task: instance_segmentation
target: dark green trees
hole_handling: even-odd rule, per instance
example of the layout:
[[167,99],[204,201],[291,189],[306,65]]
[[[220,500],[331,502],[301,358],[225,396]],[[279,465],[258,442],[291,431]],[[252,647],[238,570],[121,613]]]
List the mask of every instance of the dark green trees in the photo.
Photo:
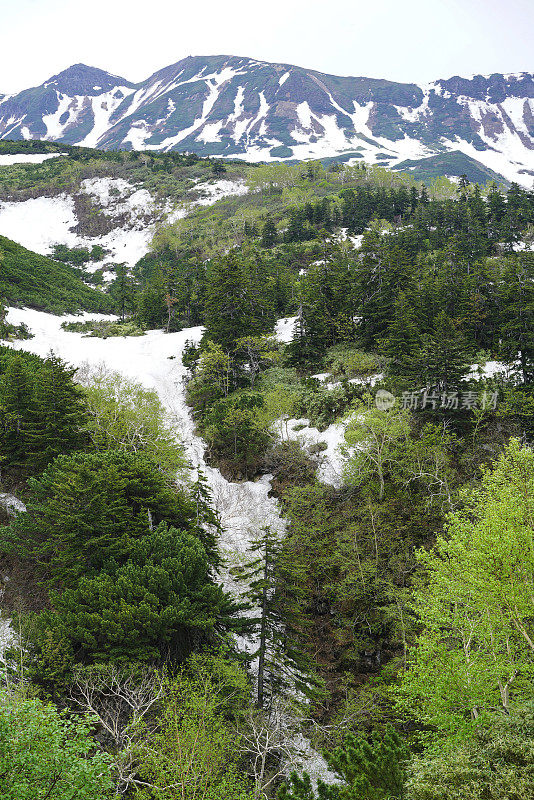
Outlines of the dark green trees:
[[499,295],[500,307],[500,317],[501,355],[509,362],[519,361],[519,369],[523,383],[528,383],[534,380],[534,253],[522,253],[514,258],[507,258],[504,262],[502,271]]
[[302,777],[292,774],[290,784],[283,787],[279,795],[280,800],[322,800],[400,800],[404,797],[405,765],[408,755],[407,749],[392,726],[388,726],[382,734],[376,733],[369,739],[351,734],[346,738],[344,745],[325,755],[328,764],[342,783],[328,786],[319,780],[317,796],[314,794],[309,777],[305,772]]
[[202,642],[213,641],[217,631],[222,632],[235,610],[230,600],[221,587],[213,584],[209,576],[210,566],[204,547],[195,534],[179,530],[163,523],[151,533],[130,543],[127,561],[120,566],[116,561],[108,562],[104,570],[93,577],[82,577],[74,588],[52,596],[56,617],[56,634],[68,640],[78,660],[124,662],[157,660],[162,657],[180,661]]
[[196,516],[195,509],[184,493],[171,489],[164,475],[148,460],[127,452],[106,451],[97,453],[79,453],[69,456],[61,456],[48,467],[40,478],[30,482],[31,496],[27,513],[19,515],[12,525],[10,536],[27,556],[40,565],[49,585],[70,585],[83,574],[99,572],[111,561],[118,565],[124,564],[129,556],[133,541],[147,536],[151,529],[164,520],[182,530],[190,528]]
[[59,454],[69,452],[83,446],[86,439],[83,429],[86,417],[81,390],[75,385],[73,378],[76,370],[68,368],[62,360],[51,353],[45,363],[45,367],[35,388],[31,413],[26,430],[26,435],[29,457],[36,468],[41,469]]
[[85,431],[87,417],[81,391],[74,383],[75,370],[68,368],[62,360],[52,353],[45,361],[33,355],[8,351],[3,353],[0,362],[0,456],[5,471],[22,470],[31,474],[41,471],[57,454],[70,452],[84,446],[88,440]]
[[257,335],[270,329],[274,321],[271,293],[270,289],[266,291],[265,273],[253,254],[246,258],[232,250],[228,255],[215,260],[209,265],[207,295],[205,303],[205,318],[207,338],[221,346],[225,352],[230,352],[236,340],[249,335]]
[[206,303],[206,326],[209,339],[219,345],[227,352],[231,349],[235,340],[252,332],[253,308],[252,299],[250,295],[250,284],[241,260],[233,252],[231,254],[212,263]]
[[32,408],[33,381],[26,361],[21,354],[16,354],[9,360],[0,385],[0,405],[2,421],[0,440],[0,451],[3,465],[10,468],[23,466],[27,456],[27,428]]
[[108,451],[57,457],[38,480],[30,481],[32,496],[26,513],[21,513],[3,534],[3,552],[20,554],[37,568],[44,584],[50,587],[50,609],[36,616],[30,628],[31,673],[38,682],[53,685],[63,680],[74,662],[88,663],[105,660],[126,662],[167,660],[180,661],[202,643],[213,642],[232,626],[237,607],[213,578],[219,562],[216,546],[218,520],[209,507],[209,494],[202,480],[193,486],[191,497],[186,490],[170,486],[165,476],[148,459],[126,452]]

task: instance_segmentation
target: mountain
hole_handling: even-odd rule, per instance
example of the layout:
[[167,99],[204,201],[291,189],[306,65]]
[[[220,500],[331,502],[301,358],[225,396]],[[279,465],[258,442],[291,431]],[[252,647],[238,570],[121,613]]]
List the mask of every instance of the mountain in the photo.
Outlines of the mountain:
[[49,79],[42,86],[28,89],[14,96],[0,96],[0,139],[42,139],[101,148],[193,151],[201,155],[244,158],[250,161],[335,157],[356,158],[393,167],[407,161],[415,162],[453,152],[462,153],[496,174],[530,187],[534,181],[534,73],[480,75],[470,78],[455,77],[422,86],[361,77],[339,77],[285,64],[268,63],[246,57],[219,56],[189,57],[158,71],[140,84],[79,63]]

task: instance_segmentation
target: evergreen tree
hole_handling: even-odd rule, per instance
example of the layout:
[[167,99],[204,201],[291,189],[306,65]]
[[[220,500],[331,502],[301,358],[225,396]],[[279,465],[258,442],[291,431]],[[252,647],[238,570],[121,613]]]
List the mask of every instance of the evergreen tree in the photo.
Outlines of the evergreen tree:
[[[375,733],[370,739],[352,734],[348,735],[343,745],[324,755],[330,767],[343,783],[329,786],[319,780],[318,785],[317,800],[401,800],[405,795],[405,765],[408,759],[408,750],[392,726],[388,725],[383,734]],[[282,786],[279,796],[280,800],[315,800],[309,777],[305,772],[302,778],[293,773],[289,785]]]
[[210,577],[210,565],[204,548],[196,535],[161,524],[156,529],[130,542],[127,561],[120,566],[115,561],[108,561],[102,571],[91,577],[81,577],[74,588],[52,594],[54,612],[45,612],[36,627],[42,631],[49,628],[59,640],[68,641],[78,660],[100,662],[110,660],[115,662],[148,661],[168,657],[175,661],[181,661],[202,642],[212,641],[227,630],[237,609],[227,594]]
[[250,283],[241,259],[232,251],[229,255],[221,258],[211,264],[205,310],[207,334],[210,340],[219,345],[227,352],[232,351],[235,340],[253,332],[254,311],[250,290]]
[[68,586],[81,575],[100,570],[110,561],[121,564],[127,560],[133,541],[146,536],[152,528],[165,521],[181,530],[196,530],[196,507],[184,491],[170,487],[165,477],[154,464],[141,456],[126,452],[105,451],[97,453],[79,453],[61,456],[51,463],[40,478],[30,480],[31,497],[28,502],[27,512],[19,515],[4,533],[5,546],[16,546],[21,553],[39,565],[48,584]]
[[77,370],[68,368],[60,358],[51,352],[45,363],[34,391],[32,406],[29,416],[25,435],[28,451],[28,460],[34,470],[40,470],[53,460],[57,455],[70,452],[84,446],[87,440],[86,426],[87,418],[81,389],[72,381]]
[[266,248],[270,248],[277,244],[278,238],[277,229],[272,217],[268,216],[264,225],[262,233],[261,245]]
[[413,301],[408,299],[405,292],[400,292],[395,302],[393,321],[388,329],[386,338],[381,342],[381,349],[390,360],[388,370],[390,374],[408,379],[415,379],[418,374],[418,360],[420,355],[421,339],[413,310]]
[[260,709],[269,705],[275,696],[292,689],[308,692],[312,682],[309,672],[309,665],[303,655],[291,641],[291,637],[287,631],[283,612],[278,595],[277,586],[280,579],[277,567],[280,550],[279,537],[270,527],[266,527],[258,538],[253,540],[248,550],[253,557],[239,568],[234,569],[234,575],[248,587],[244,593],[244,599],[250,603],[253,608],[258,610],[258,616],[253,620],[257,637],[257,647],[250,657],[258,659],[257,695],[257,705]]
[[9,468],[23,466],[26,460],[28,443],[26,436],[26,431],[33,407],[33,382],[24,357],[20,354],[15,354],[13,358],[9,360],[0,385],[0,412],[2,423],[0,438],[0,457],[5,467]]
[[416,374],[420,375],[426,387],[440,393],[456,390],[460,387],[462,379],[469,371],[470,364],[469,355],[469,349],[462,332],[458,330],[458,326],[445,312],[441,312],[436,319],[432,332],[423,336],[419,358],[415,360]]
[[500,322],[499,331],[501,340],[500,349],[502,356],[509,362],[519,361],[522,381],[526,384],[534,380],[534,253],[520,253],[516,257],[508,258],[504,261],[498,292],[500,311]]
[[123,322],[126,316],[134,312],[136,305],[136,288],[133,280],[125,263],[115,265],[115,276],[109,285],[108,292],[114,301],[115,306]]

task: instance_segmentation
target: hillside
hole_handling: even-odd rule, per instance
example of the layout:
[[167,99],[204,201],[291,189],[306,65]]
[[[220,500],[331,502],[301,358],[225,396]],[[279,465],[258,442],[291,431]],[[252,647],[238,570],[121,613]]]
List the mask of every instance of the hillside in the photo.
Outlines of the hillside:
[[27,306],[56,313],[63,313],[79,311],[106,312],[112,309],[110,299],[98,291],[89,287],[83,282],[77,269],[37,254],[7,238],[0,235],[0,299],[12,305]]
[[534,78],[533,73],[478,75],[470,79],[455,77],[421,86],[365,77],[343,77],[324,74],[288,64],[269,63],[249,58],[222,55],[188,57],[155,73],[139,84],[83,64],[74,65],[40,85],[0,99],[0,139],[39,139],[109,149],[193,152],[226,158],[239,157],[252,162],[349,156],[392,166],[457,150],[509,180],[530,187],[534,176]]

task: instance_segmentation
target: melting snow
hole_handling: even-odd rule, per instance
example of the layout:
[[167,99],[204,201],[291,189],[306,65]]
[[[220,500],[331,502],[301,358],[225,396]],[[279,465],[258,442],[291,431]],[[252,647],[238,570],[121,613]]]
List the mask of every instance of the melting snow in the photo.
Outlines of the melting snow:
[[0,166],[5,166],[20,163],[35,164],[39,164],[49,159],[65,155],[67,155],[62,153],[34,154],[21,154],[0,154]]

